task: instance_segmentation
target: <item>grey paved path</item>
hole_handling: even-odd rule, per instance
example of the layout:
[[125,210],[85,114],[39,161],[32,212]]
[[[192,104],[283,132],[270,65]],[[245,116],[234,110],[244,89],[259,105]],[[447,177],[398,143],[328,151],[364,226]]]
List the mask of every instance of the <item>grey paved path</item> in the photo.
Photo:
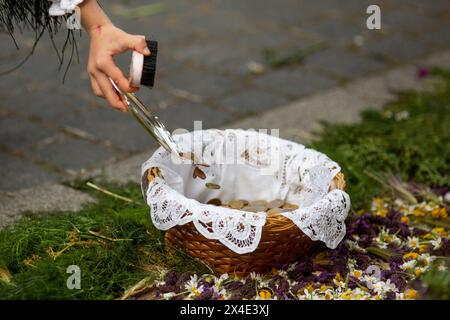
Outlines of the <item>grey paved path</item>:
[[[294,0],[159,1],[164,5],[162,12],[151,16],[130,19],[123,15],[124,9],[154,2],[145,0],[109,0],[104,6],[117,25],[130,32],[144,34],[160,41],[157,87],[152,91],[143,88],[139,95],[154,108],[171,129],[181,127],[190,129],[194,120],[202,120],[205,128],[222,126],[266,112],[276,112],[277,108],[317,92],[341,85],[367,75],[379,73],[450,47],[450,2],[446,0],[406,0],[378,1],[382,11],[382,31],[370,31],[365,28],[366,8],[373,1],[357,0],[336,1],[332,0],[298,1]],[[65,84],[61,84],[62,73],[58,71],[57,59],[47,38],[38,46],[36,53],[22,68],[7,76],[0,76],[0,191],[10,191],[32,187],[45,182],[57,182],[70,179],[81,172],[103,167],[131,157],[153,147],[154,143],[132,118],[107,108],[105,102],[92,96],[85,68],[88,44],[84,34],[79,43],[81,63],[72,66]],[[269,47],[282,55],[318,43],[324,43],[326,48],[307,57],[302,64],[276,69],[266,67],[262,74],[252,73],[248,67],[249,62],[263,63],[262,52]],[[0,35],[0,71],[6,70],[20,62],[32,44],[29,34],[17,37],[22,50],[16,51],[7,35]],[[118,62],[126,71],[128,58],[123,56]],[[307,112],[324,112],[318,108]],[[60,44],[64,37],[62,33],[58,38]]]
[[5,226],[14,223],[25,212],[32,214],[47,212],[64,211],[64,212],[80,210],[83,205],[94,202],[96,200],[85,193],[73,189],[59,184],[47,182],[40,185],[39,188],[31,188],[23,189],[17,192],[9,193],[0,193],[0,229]]

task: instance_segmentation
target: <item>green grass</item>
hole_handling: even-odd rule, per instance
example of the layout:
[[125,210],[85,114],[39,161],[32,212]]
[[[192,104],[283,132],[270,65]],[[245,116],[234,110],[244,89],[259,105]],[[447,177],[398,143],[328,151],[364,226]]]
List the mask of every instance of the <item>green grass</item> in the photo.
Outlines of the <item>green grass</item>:
[[[147,277],[156,277],[161,268],[183,271],[209,272],[204,265],[180,252],[169,251],[164,247],[163,234],[152,226],[147,206],[143,202],[139,187],[135,185],[106,187],[111,190],[134,200],[132,204],[86,189],[84,182],[77,182],[71,186],[94,194],[100,199],[97,204],[89,205],[76,214],[64,213],[46,213],[39,217],[25,216],[16,224],[0,231],[0,299],[68,299],[72,298],[87,299],[110,299],[120,297],[128,287]],[[442,70],[433,70],[442,76],[442,83],[432,92],[421,93],[413,92],[403,93],[383,111],[366,111],[360,124],[326,126],[320,140],[314,143],[312,147],[324,152],[341,165],[346,176],[354,208],[358,209],[368,204],[374,196],[386,191],[364,172],[393,172],[406,181],[412,180],[429,185],[449,185],[450,141],[450,75]],[[70,290],[66,288],[66,268],[71,265],[78,265],[81,269],[81,290]],[[407,111],[410,117],[399,121],[385,116],[389,113],[398,114]]]
[[[100,195],[100,203],[89,206],[75,214],[45,214],[39,218],[28,216],[21,219],[19,223],[0,232],[0,272],[13,274],[10,281],[0,281],[0,299],[47,299],[51,298],[66,299],[108,299],[121,297],[125,289],[146,277],[156,276],[161,267],[182,271],[207,271],[205,266],[180,252],[166,251],[162,232],[153,227],[150,220],[148,208],[142,203],[140,189],[136,186],[122,187],[115,190],[135,200],[138,204],[128,204],[123,201]],[[66,288],[67,271],[69,265],[78,265],[81,269],[81,290],[70,290]],[[64,250],[59,256],[55,257],[55,253]]]
[[[369,202],[372,197],[385,191],[381,185],[371,178],[367,173],[393,173],[405,181],[413,181],[430,186],[448,186],[450,181],[450,75],[445,70],[433,69],[432,74],[441,76],[442,80],[432,92],[403,92],[398,94],[398,99],[386,106],[385,110],[381,111],[368,110],[362,113],[362,122],[357,124],[343,125],[326,125],[317,142],[313,143],[311,147],[321,151],[340,164],[347,180],[347,190],[351,197],[354,208],[360,208]],[[406,112],[410,115],[404,120],[396,120],[395,115],[401,115]]]

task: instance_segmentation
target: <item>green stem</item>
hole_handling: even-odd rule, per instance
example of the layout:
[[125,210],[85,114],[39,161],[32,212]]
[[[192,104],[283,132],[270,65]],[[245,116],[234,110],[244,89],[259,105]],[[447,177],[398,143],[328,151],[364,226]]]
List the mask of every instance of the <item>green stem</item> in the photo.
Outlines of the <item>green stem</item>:
[[88,230],[88,233],[96,237],[113,242],[124,241],[133,241],[133,239],[122,239],[110,238],[95,232],[90,230]]
[[85,183],[90,187],[107,195],[130,203],[135,203],[132,199],[122,196],[105,189],[94,184],[90,182]]
[[442,227],[448,230],[450,230],[450,223],[449,223],[446,221],[430,219],[431,218],[414,217],[413,215],[413,220],[423,223],[438,227]]
[[391,251],[387,250],[388,249],[383,249],[375,247],[367,247],[366,249],[367,251],[376,255],[385,260],[389,260],[393,258],[393,257],[397,255]]

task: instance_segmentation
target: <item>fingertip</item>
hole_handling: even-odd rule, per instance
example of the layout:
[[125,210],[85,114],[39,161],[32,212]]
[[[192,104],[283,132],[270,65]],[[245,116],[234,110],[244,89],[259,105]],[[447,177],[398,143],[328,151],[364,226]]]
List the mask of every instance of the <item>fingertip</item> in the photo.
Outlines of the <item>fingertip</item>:
[[136,88],[132,86],[131,86],[128,80],[124,80],[120,83],[119,88],[124,92],[126,92],[131,93],[137,91],[135,90]]
[[127,92],[132,93],[133,93],[139,90],[139,88],[131,86],[132,85],[128,85],[128,87]]
[[118,105],[113,105],[112,108],[122,113],[124,113],[128,110],[127,109],[124,105],[116,104]]
[[120,101],[118,105],[119,105],[120,111],[124,113],[127,112],[127,105],[122,101]]
[[118,87],[124,92],[129,92],[127,93],[131,92],[131,88],[128,84],[124,84]]
[[127,108],[124,104],[120,109],[120,112],[125,113],[126,113],[128,109]]

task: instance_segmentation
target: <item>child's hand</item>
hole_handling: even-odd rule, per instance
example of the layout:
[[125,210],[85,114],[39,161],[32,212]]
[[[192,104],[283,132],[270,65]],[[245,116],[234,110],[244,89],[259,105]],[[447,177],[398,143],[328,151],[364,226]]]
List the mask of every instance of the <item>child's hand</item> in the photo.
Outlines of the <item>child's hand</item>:
[[124,76],[121,70],[115,64],[113,57],[128,50],[134,50],[146,55],[150,55],[144,36],[134,35],[129,34],[111,24],[102,26],[100,25],[88,31],[90,35],[90,48],[88,66],[87,68],[91,82],[93,91],[97,96],[106,98],[109,104],[114,108],[124,112],[127,108],[125,103],[119,97],[113,88],[108,78],[110,78],[118,85],[121,90],[128,92],[133,92],[139,89],[130,86],[128,79]]

